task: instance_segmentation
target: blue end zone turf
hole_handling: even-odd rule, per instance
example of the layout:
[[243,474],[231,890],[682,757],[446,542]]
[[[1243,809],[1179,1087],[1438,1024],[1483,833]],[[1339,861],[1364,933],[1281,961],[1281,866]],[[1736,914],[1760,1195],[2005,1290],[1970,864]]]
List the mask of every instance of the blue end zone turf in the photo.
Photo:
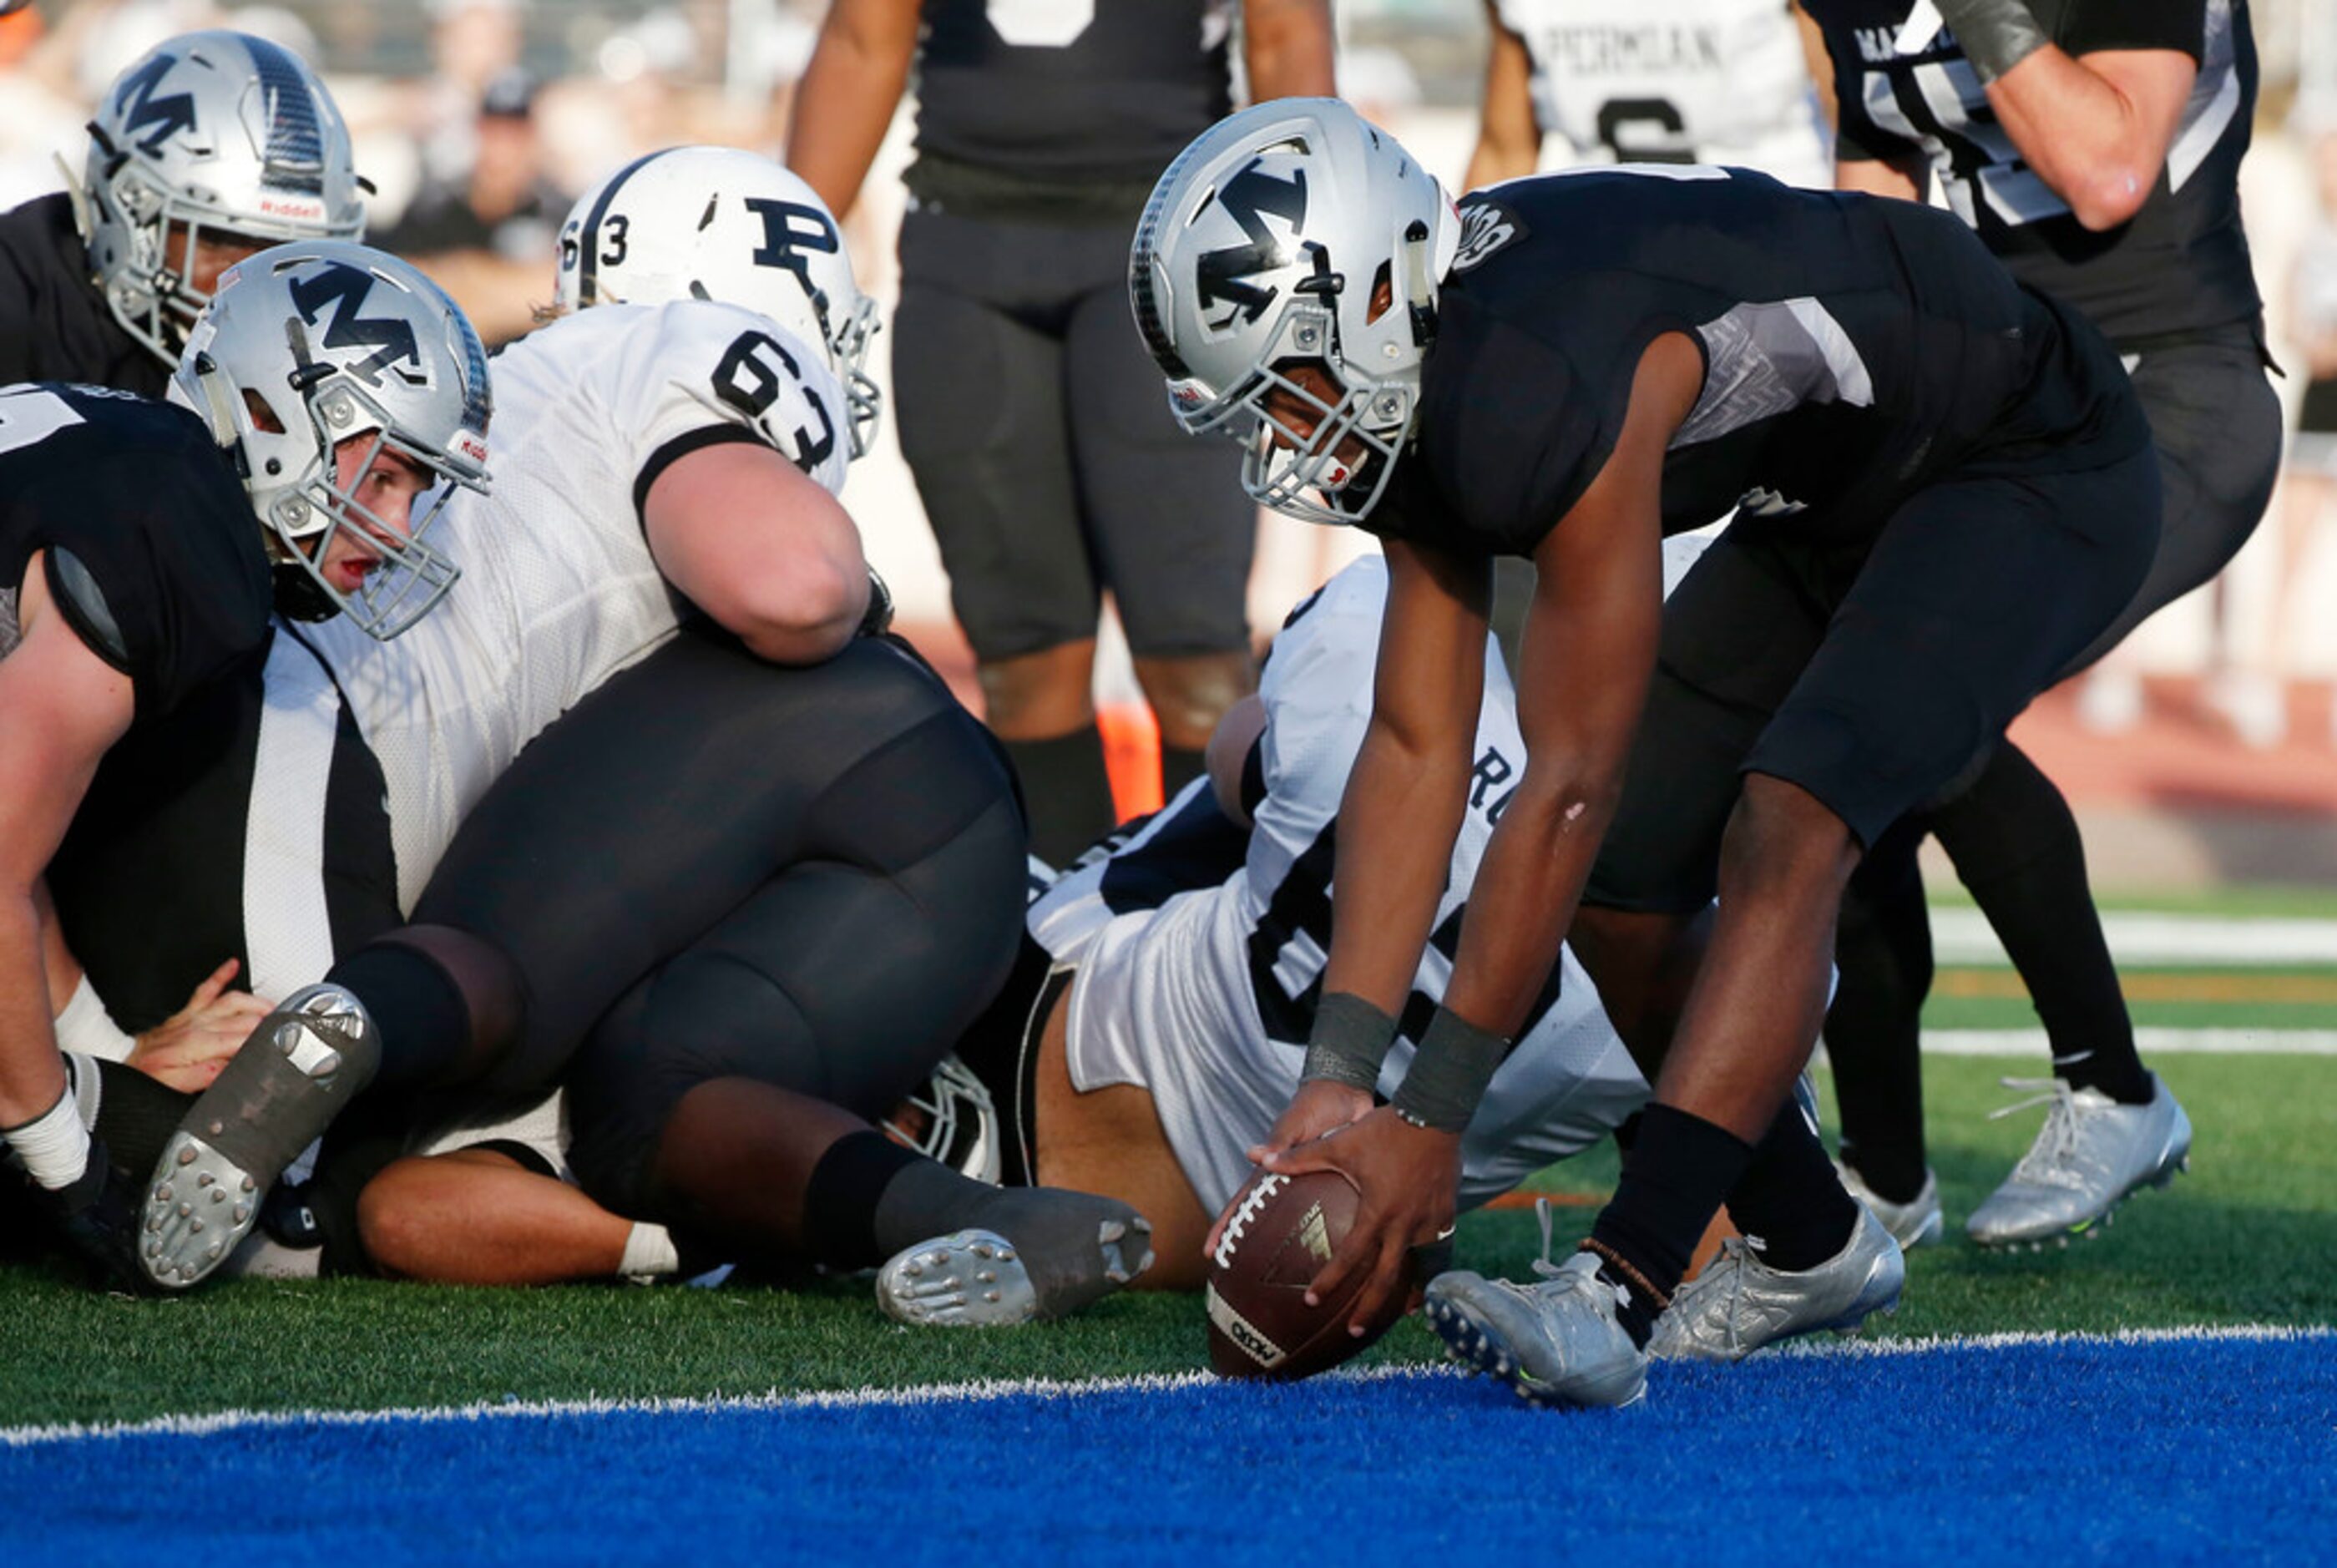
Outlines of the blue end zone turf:
[[43,1439],[0,1433],[0,1555],[22,1563],[246,1561],[254,1553],[353,1563],[474,1560],[562,1564],[633,1559],[965,1563],[1239,1562],[1558,1559],[1562,1540],[1597,1563],[1870,1563],[2326,1561],[2337,1526],[2337,1338],[2322,1332],[2291,1338],[1979,1345],[1877,1355],[1768,1356],[1736,1368],[1660,1367],[1641,1408],[1569,1415],[1530,1409],[1493,1384],[1429,1374],[1267,1388],[1216,1385],[839,1405],[266,1423],[212,1431]]

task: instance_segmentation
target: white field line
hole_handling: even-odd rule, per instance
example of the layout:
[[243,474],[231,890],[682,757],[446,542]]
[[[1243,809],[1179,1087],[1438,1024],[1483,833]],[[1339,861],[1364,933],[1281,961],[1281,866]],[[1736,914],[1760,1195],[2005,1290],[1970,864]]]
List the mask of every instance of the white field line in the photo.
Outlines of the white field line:
[[[2183,1028],[2151,1026],[2134,1030],[2137,1050],[2144,1055],[2247,1055],[2337,1056],[2337,1030],[2251,1028]],[[1926,1029],[1921,1037],[1923,1054],[1941,1056],[2034,1058],[2041,1064],[2050,1050],[2045,1032],[2039,1028],[2008,1029]]]
[[[2196,965],[2242,967],[2337,964],[2337,918],[2236,916],[2225,917],[2114,910],[2102,913],[2103,928],[2114,956],[2120,965],[2134,966]],[[1944,964],[2009,966],[2009,961],[1983,916],[1975,907],[1934,906],[1930,911],[1936,961]]]
[[[1207,1373],[1189,1373],[1086,1379],[993,1379],[906,1387],[699,1398],[483,1402],[460,1406],[362,1411],[298,1409],[284,1411],[234,1410],[93,1426],[76,1424],[0,1427],[0,1447],[24,1448],[148,1436],[204,1436],[231,1431],[308,1426],[354,1427],[395,1424],[426,1425],[569,1416],[891,1407],[982,1402],[1028,1396],[1070,1398],[1123,1392],[1170,1392],[1208,1387],[1220,1381]],[[1804,1357],[1863,1357],[1982,1352],[2033,1346],[2160,1344],[2188,1341],[2337,1343],[2337,1327],[2240,1326],[2122,1330],[2111,1334],[2024,1332],[1905,1339],[1806,1341],[1782,1348],[1777,1354]],[[1401,1365],[1325,1374],[1328,1380],[1360,1383],[1460,1377],[1462,1369],[1449,1365]]]

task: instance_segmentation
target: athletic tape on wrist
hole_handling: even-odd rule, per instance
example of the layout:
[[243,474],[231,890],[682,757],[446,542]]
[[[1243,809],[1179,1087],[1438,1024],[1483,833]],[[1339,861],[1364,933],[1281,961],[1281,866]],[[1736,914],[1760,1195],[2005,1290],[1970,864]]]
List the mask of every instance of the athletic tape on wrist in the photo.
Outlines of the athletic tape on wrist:
[[2022,0],[1936,0],[1938,8],[1983,85],[1993,83],[2050,40]]
[[1507,1054],[1509,1040],[1477,1027],[1440,1006],[1423,1036],[1410,1070],[1391,1103],[1398,1115],[1415,1125],[1456,1133],[1463,1132],[1482,1099],[1491,1078]]
[[1329,1081],[1371,1093],[1375,1089],[1381,1067],[1394,1040],[1397,1025],[1393,1018],[1361,997],[1348,993],[1325,993],[1318,1004],[1302,1069],[1302,1082]]
[[131,1058],[137,1042],[115,1024],[84,973],[71,997],[54,1021],[54,1034],[60,1051],[75,1052],[102,1060],[124,1063]]

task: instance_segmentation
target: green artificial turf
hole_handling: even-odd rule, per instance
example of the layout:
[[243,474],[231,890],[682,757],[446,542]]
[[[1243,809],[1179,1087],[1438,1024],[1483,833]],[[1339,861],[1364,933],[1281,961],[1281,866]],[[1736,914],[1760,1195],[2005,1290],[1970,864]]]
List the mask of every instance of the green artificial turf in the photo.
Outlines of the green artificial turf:
[[[0,1269],[0,1322],[8,1349],[0,1371],[0,1425],[124,1420],[232,1408],[369,1407],[523,1399],[695,1396],[1007,1377],[1066,1378],[1191,1370],[1204,1364],[1204,1331],[1194,1298],[1121,1297],[1061,1325],[976,1334],[909,1331],[879,1318],[865,1281],[827,1281],[799,1290],[606,1287],[500,1291],[360,1282],[229,1284],[174,1300],[133,1300],[87,1294],[31,1267]],[[2337,1059],[2179,1056],[2159,1063],[2199,1127],[2194,1172],[2169,1191],[2139,1194],[2102,1238],[2042,1255],[1983,1256],[1952,1229],[2019,1155],[2042,1112],[1990,1122],[1984,1113],[2008,1098],[1993,1080],[2023,1062],[1931,1058],[1925,1064],[1933,1152],[1951,1221],[1951,1243],[1914,1254],[1904,1308],[1884,1332],[1921,1335],[2256,1322],[2299,1324],[2337,1321],[2337,1154],[2326,1134],[2330,1105],[2337,1102]],[[1485,1270],[1524,1274],[1540,1246],[1533,1214],[1515,1210],[1472,1216],[1461,1231],[1461,1262]],[[1614,1157],[1604,1148],[1548,1173],[1536,1185],[1561,1192],[1602,1194],[1614,1181]],[[1433,1359],[1436,1347],[1417,1323],[1405,1323],[1372,1354],[1375,1358]],[[1561,1249],[1588,1230],[1593,1210],[1574,1204],[1554,1210]]]
[[[1195,1298],[1122,1296],[1061,1325],[964,1335],[904,1329],[879,1317],[865,1281],[821,1281],[799,1289],[586,1287],[509,1292],[343,1280],[322,1284],[231,1283],[174,1300],[94,1296],[34,1265],[0,1265],[0,1425],[119,1421],[235,1408],[370,1408],[483,1401],[716,1396],[1024,1377],[1066,1378],[1195,1370],[1205,1364],[1205,1333]],[[1925,1336],[2014,1330],[2090,1330],[2224,1323],[2337,1323],[2337,1142],[2327,1135],[2337,1098],[2337,1057],[2176,1055],[2157,1062],[2197,1127],[2194,1172],[2167,1191],[2140,1193],[2099,1238],[2041,1255],[1985,1256],[1961,1240],[1961,1221],[2018,1159],[2041,1121],[2040,1109],[1991,1122],[1986,1113],[2013,1099],[1995,1080],[2045,1071],[2039,1058],[1926,1058],[1927,1124],[1951,1226],[1948,1244],[1914,1253],[1903,1309],[1881,1333]],[[2337,1028],[2337,1002],[2136,1001],[2137,1024],[2178,1027]],[[2337,891],[2272,887],[2118,900],[2119,906],[2216,915],[2337,915]],[[1540,1243],[1530,1210],[1471,1215],[1460,1231],[1460,1263],[1489,1272],[1526,1274]],[[1553,1210],[1561,1251],[1588,1230],[1595,1210],[1580,1201],[1612,1190],[1616,1158],[1604,1146],[1535,1179],[1534,1187],[1578,1199]],[[1931,1028],[2032,1027],[2025,997],[1941,995],[1926,1010]],[[1369,1354],[1373,1359],[1432,1360],[1438,1348],[1417,1322],[1406,1322]],[[2225,982],[2294,975],[2337,986],[2337,969],[2225,972]]]

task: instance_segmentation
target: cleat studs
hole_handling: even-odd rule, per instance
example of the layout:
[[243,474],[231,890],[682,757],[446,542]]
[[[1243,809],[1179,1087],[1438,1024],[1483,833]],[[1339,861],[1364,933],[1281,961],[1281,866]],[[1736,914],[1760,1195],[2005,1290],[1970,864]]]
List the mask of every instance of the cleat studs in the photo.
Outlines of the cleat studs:
[[153,1194],[154,1200],[165,1203],[171,1201],[174,1191],[167,1182],[155,1188]]
[[227,1201],[227,1194],[223,1189],[214,1188],[210,1193],[210,1200],[214,1205]]
[[205,1228],[205,1221],[200,1218],[191,1220],[190,1226],[190,1231],[195,1233],[200,1233]]
[[215,1178],[210,1171],[204,1171],[198,1174],[197,1181],[199,1188],[207,1188],[212,1186],[215,1181]]
[[181,1218],[187,1218],[192,1214],[192,1207],[191,1202],[182,1201],[177,1205],[176,1212]]
[[234,1222],[240,1224],[244,1223],[250,1214],[250,1206],[247,1203],[238,1203],[231,1211],[231,1217]]
[[242,1179],[240,1184],[242,1191],[247,1193],[250,1193],[256,1191],[256,1183],[253,1178],[247,1174]]
[[198,1152],[192,1144],[188,1144],[181,1148],[176,1157],[176,1163],[181,1167],[191,1164],[198,1157]]
[[[222,1135],[225,1131],[224,1122],[213,1120],[209,1128],[210,1132],[214,1138]],[[189,1151],[188,1158],[192,1158],[192,1152]]]
[[991,1290],[984,1293],[984,1299],[992,1303],[997,1303],[1002,1298],[1000,1291]]
[[[206,1260],[216,1260],[221,1254],[223,1243],[215,1241],[210,1248],[206,1254]],[[192,1270],[189,1270],[190,1276]]]
[[1106,1220],[1100,1225],[1099,1242],[1104,1244],[1114,1243],[1123,1239],[1127,1233],[1127,1226],[1120,1220]]

